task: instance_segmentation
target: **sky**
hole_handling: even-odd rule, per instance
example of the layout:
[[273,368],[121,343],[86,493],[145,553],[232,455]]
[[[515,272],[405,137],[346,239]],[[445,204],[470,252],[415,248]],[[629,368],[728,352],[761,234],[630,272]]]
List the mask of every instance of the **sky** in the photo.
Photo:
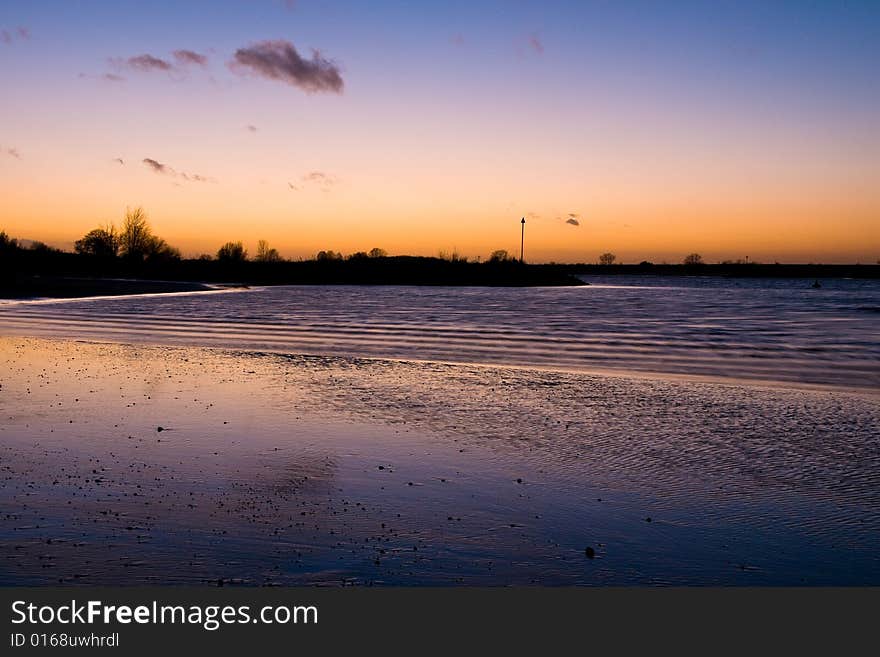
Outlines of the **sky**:
[[0,231],[66,248],[94,226],[121,221],[127,207],[143,206],[157,234],[189,256],[214,252],[227,240],[242,240],[252,253],[262,238],[288,258],[308,257],[325,248],[348,253],[379,247],[393,254],[486,256],[497,248],[519,254],[521,216],[526,218],[525,256],[528,261],[591,262],[610,250],[623,262],[677,262],[694,251],[710,262],[740,258],[768,262],[878,262],[880,246],[880,2],[754,1],[727,2],[501,1],[159,0],[0,0]]

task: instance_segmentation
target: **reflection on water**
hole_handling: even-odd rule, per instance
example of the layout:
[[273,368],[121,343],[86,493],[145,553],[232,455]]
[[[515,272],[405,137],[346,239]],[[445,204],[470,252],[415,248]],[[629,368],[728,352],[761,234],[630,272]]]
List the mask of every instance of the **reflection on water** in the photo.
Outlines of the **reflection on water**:
[[450,288],[321,286],[272,288],[225,293],[192,294],[0,305],[0,334],[54,336],[114,341],[209,346],[288,353],[524,366],[586,372],[612,370],[691,375],[880,389],[880,283],[873,281],[827,281],[821,290],[810,289],[810,281],[636,278],[619,277],[593,280],[593,286],[577,288]]
[[880,408],[872,391],[803,390],[747,385],[605,376],[517,368],[163,347],[1,338],[0,354],[0,584],[86,583],[403,584],[880,584]]

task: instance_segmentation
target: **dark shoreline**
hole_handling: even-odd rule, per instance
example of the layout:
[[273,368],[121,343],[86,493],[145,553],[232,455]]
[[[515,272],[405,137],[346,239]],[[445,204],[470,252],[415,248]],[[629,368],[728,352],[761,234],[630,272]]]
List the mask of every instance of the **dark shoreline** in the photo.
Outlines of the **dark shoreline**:
[[[809,279],[820,281],[830,279],[880,279],[880,265],[752,264],[704,264],[692,266],[644,263],[637,265],[545,264],[451,262],[433,258],[397,257],[352,261],[244,262],[232,264],[210,261],[186,260],[167,263],[146,263],[137,267],[121,265],[96,267],[95,262],[69,254],[70,258],[55,259],[50,267],[18,266],[0,278],[0,299],[68,298],[138,294],[207,291],[223,287],[290,285],[384,285],[494,287],[565,286],[589,285],[578,276],[695,277],[728,278]],[[30,261],[28,265],[47,264]]]
[[21,277],[11,286],[0,286],[0,299],[17,300],[48,298],[73,298],[97,296],[115,296],[141,294],[205,291],[216,289],[205,284],[192,282],[148,280],[59,277],[35,277]]

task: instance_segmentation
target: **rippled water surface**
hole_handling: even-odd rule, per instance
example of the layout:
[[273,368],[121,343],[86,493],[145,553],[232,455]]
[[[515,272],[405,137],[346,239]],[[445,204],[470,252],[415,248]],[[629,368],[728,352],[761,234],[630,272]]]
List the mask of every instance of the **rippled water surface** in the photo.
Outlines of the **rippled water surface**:
[[158,583],[486,585],[533,584],[880,585],[880,395],[878,391],[878,285],[870,282],[832,281],[812,290],[809,281],[727,281],[715,279],[594,279],[589,287],[559,289],[501,289],[302,287],[0,305],[0,584],[141,584]]
[[0,333],[10,335],[44,335],[116,341],[208,346],[320,355],[357,356],[510,365],[580,371],[622,370],[880,389],[880,283],[872,281],[827,280],[821,289],[811,289],[812,281],[613,277],[589,279],[591,286],[571,288],[469,288],[293,286],[218,293],[165,295],[0,305]]

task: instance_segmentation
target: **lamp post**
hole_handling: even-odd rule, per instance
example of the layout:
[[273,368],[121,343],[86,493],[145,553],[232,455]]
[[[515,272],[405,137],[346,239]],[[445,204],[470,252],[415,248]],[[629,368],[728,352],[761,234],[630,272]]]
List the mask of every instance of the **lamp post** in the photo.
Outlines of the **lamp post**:
[[524,261],[524,228],[526,222],[524,216],[521,220],[521,255],[520,259],[521,265]]

